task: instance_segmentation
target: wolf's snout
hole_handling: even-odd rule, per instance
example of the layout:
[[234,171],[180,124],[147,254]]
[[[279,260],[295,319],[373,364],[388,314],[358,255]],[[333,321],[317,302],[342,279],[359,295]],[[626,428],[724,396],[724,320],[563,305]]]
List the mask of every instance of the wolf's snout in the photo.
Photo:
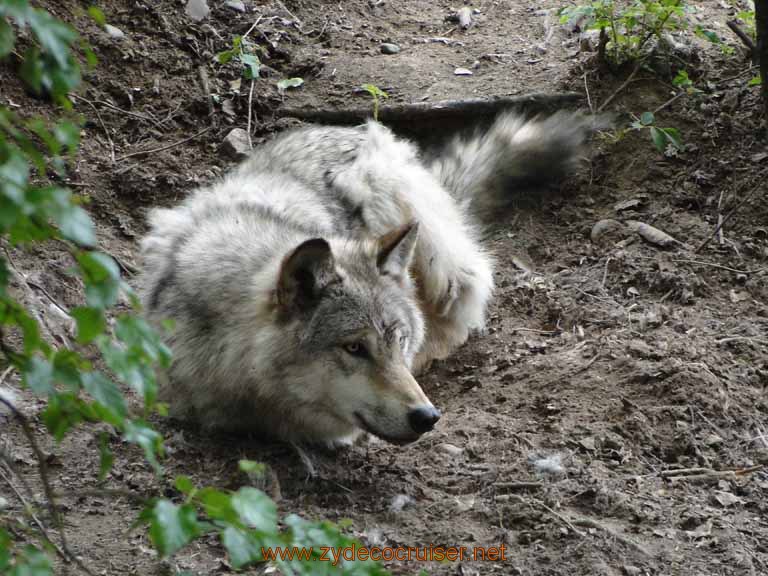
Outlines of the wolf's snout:
[[428,406],[424,406],[411,410],[408,414],[408,421],[412,429],[419,434],[423,434],[433,429],[435,425],[441,417],[440,411],[432,405]]

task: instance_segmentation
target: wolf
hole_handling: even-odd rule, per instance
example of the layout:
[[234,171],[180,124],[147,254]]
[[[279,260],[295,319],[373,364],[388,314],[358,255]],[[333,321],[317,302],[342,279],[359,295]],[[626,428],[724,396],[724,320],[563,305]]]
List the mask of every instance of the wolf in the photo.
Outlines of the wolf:
[[143,265],[141,292],[147,317],[154,323],[171,318],[173,326],[166,339],[175,357],[162,382],[160,397],[169,402],[172,415],[215,429],[264,435],[296,443],[345,444],[365,431],[393,444],[409,444],[434,428],[441,415],[414,378],[435,360],[445,358],[485,325],[486,310],[494,288],[494,260],[481,240],[484,228],[526,197],[574,169],[595,122],[588,114],[560,112],[546,118],[527,118],[510,112],[500,115],[488,129],[450,140],[437,152],[425,153],[375,120],[356,127],[309,126],[293,129],[256,148],[248,159],[221,180],[195,191],[176,207],[153,209],[148,216],[149,230],[142,242]]

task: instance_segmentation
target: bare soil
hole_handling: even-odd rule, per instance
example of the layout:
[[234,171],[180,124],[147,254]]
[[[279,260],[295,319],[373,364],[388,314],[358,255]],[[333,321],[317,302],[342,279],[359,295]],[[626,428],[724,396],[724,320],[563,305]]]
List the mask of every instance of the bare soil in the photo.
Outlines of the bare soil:
[[[236,469],[241,457],[266,462],[274,473],[265,489],[277,499],[281,514],[296,513],[309,518],[352,519],[352,532],[369,545],[507,546],[508,561],[452,564],[389,563],[394,573],[560,575],[768,575],[768,473],[758,465],[768,465],[768,160],[765,129],[742,51],[723,24],[733,13],[727,2],[696,2],[691,18],[717,31],[737,52],[728,56],[685,32],[679,39],[689,47],[686,67],[702,93],[679,98],[656,113],[659,125],[679,128],[687,149],[667,159],[653,148],[647,133],[629,132],[616,141],[602,138],[583,173],[563,184],[563,193],[500,224],[488,241],[498,258],[497,291],[487,333],[473,338],[454,358],[433,367],[421,383],[444,414],[437,431],[405,449],[374,441],[337,454],[317,454],[317,477],[309,478],[293,449],[245,438],[205,435],[169,420],[155,422],[167,439],[166,480],[157,480],[137,450],[112,437],[117,460],[105,487],[142,496],[160,492],[176,497],[170,478],[185,473],[199,484],[236,488],[248,482]],[[175,204],[198,184],[211,181],[234,163],[219,146],[232,127],[246,128],[250,86],[236,67],[213,64],[213,56],[256,23],[250,37],[265,49],[263,77],[253,84],[253,143],[296,122],[278,117],[280,106],[360,107],[370,101],[357,87],[372,82],[402,102],[562,91],[583,93],[582,108],[597,107],[618,89],[631,71],[603,71],[551,12],[560,2],[477,1],[473,27],[465,32],[446,20],[453,6],[444,0],[330,2],[303,0],[271,3],[245,0],[246,14],[213,0],[211,16],[197,24],[185,16],[181,1],[102,0],[99,5],[125,38],[110,38],[83,14],[88,2],[44,0],[38,3],[75,25],[95,48],[100,64],[87,75],[75,109],[87,118],[70,185],[87,200],[104,248],[133,270],[148,207]],[[61,495],[71,547],[99,574],[229,573],[224,549],[213,539],[198,541],[167,562],[158,559],[142,529],[129,530],[140,508],[131,498],[85,495],[97,482],[98,454],[92,428],[85,427],[57,446],[45,440],[55,488]],[[59,246],[10,251],[15,265],[62,306],[72,308],[82,301],[81,286],[66,273],[69,258]],[[628,114],[658,109],[671,97],[670,77],[662,64],[658,75],[641,70],[608,106],[625,126]],[[632,234],[592,243],[592,225],[605,218],[643,221],[680,240],[665,249]],[[0,66],[0,99],[23,114],[53,115],[49,104],[26,95],[7,64]],[[25,478],[39,487],[34,459],[15,423],[0,414],[0,433]],[[20,404],[43,438],[42,401],[22,392]],[[691,467],[739,473],[711,478],[672,478],[669,471]],[[716,222],[756,188],[723,227],[723,236],[696,250],[715,231]],[[23,517],[23,508],[3,481],[7,517]],[[303,87],[279,95],[274,82],[299,75]],[[381,54],[381,42],[398,43],[399,54]],[[455,68],[470,68],[473,76],[456,76]],[[258,565],[245,573],[260,574],[269,568]]]

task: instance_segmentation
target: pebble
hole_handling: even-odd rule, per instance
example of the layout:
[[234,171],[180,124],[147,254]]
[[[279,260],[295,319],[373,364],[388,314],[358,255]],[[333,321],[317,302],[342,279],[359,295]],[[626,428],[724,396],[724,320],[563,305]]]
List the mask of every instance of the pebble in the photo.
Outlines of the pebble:
[[125,33],[120,29],[114,26],[109,24],[105,24],[104,29],[107,34],[112,38],[119,40],[125,38]]
[[250,150],[248,136],[246,130],[239,128],[235,128],[229,132],[223,141],[221,147],[221,151],[228,156],[234,159],[239,160],[249,156]]
[[225,4],[226,7],[234,11],[242,13],[246,13],[246,8],[244,3],[240,0],[228,0]]
[[472,71],[466,68],[456,68],[454,71],[454,75],[461,76],[469,76],[474,75]]
[[389,43],[384,43],[380,45],[380,49],[383,54],[396,54],[400,52],[401,48],[397,44]]

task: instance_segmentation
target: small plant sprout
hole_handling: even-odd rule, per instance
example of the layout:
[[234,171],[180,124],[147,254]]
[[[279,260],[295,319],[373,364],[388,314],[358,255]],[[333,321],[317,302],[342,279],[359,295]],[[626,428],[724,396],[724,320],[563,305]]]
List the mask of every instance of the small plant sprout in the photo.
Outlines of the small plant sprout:
[[261,62],[256,52],[262,50],[261,47],[248,41],[248,39],[242,36],[234,36],[233,41],[232,48],[217,54],[215,59],[221,64],[226,64],[233,60],[240,63],[243,71],[243,75],[246,79],[253,80],[259,77]]
[[633,116],[634,120],[629,127],[635,130],[649,130],[650,136],[653,143],[657,150],[666,156],[670,157],[675,156],[683,149],[683,144],[678,130],[670,127],[660,127],[655,124],[655,117],[652,112],[648,111],[641,114],[639,118]]
[[284,94],[288,89],[297,88],[303,85],[304,81],[301,77],[294,77],[280,80],[276,83],[277,89],[280,94]]
[[360,87],[368,92],[371,96],[373,100],[373,115],[374,119],[378,121],[378,117],[380,98],[387,99],[389,95],[378,87],[372,84],[365,84]]
[[613,64],[618,66],[628,61],[637,61],[644,56],[650,40],[654,39],[661,40],[664,33],[687,28],[684,0],[635,0],[625,7],[621,7],[613,0],[594,0],[587,4],[563,8],[559,12],[561,24],[578,24],[584,29],[601,31],[601,37],[606,39],[604,45],[606,58]]

